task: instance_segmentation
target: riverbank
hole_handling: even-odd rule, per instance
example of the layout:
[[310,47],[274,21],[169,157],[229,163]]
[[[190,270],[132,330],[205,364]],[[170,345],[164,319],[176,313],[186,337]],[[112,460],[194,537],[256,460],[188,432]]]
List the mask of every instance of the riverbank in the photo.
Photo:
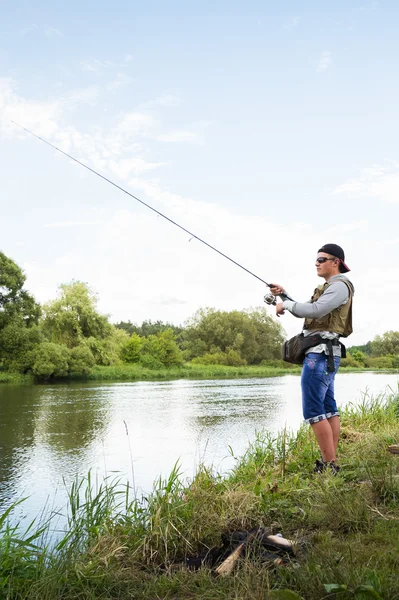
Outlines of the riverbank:
[[89,376],[89,380],[124,380],[128,381],[149,380],[156,381],[172,379],[211,379],[224,378],[229,379],[240,378],[244,379],[262,377],[273,377],[295,372],[299,373],[301,369],[300,366],[290,365],[281,361],[276,361],[270,365],[248,366],[205,365],[186,363],[179,367],[173,367],[158,369],[149,369],[137,364],[125,364],[112,367],[94,367],[92,372]]
[[[302,368],[297,365],[291,365],[280,360],[276,360],[267,365],[247,366],[203,365],[186,363],[182,366],[156,369],[150,369],[137,364],[123,364],[112,366],[95,366],[88,375],[75,377],[71,376],[54,380],[59,382],[84,381],[159,381],[179,379],[239,379],[276,377],[288,374],[300,374]],[[36,382],[32,376],[3,371],[0,374],[0,383],[25,384],[32,384]],[[377,372],[396,373],[398,369],[375,369],[346,366],[340,368],[340,373],[351,372]]]
[[[342,416],[343,429],[340,450],[341,471],[337,476],[313,474],[313,467],[317,452],[311,431],[304,426],[295,437],[282,433],[276,437],[259,435],[227,477],[221,477],[210,469],[200,468],[191,482],[180,482],[178,465],[166,480],[159,480],[148,499],[134,498],[132,491],[111,482],[97,490],[92,480],[73,487],[70,494],[68,534],[52,550],[47,543],[52,523],[42,524],[42,532],[33,533],[33,526],[25,540],[0,517],[0,596],[9,600],[97,598],[170,599],[234,599],[297,598],[293,595],[283,595],[282,590],[289,589],[307,600],[322,599],[335,589],[343,599],[355,597],[397,599],[399,591],[399,456],[387,452],[387,445],[399,442],[399,394],[385,398],[365,400],[359,408],[347,407]],[[248,548],[248,553],[240,559],[232,575],[218,579],[209,565],[194,571],[186,568],[185,559],[222,545],[222,535],[235,531],[248,531],[258,527],[271,527],[273,531],[295,541],[296,552],[279,566],[264,558],[255,544]]]
[[[173,367],[154,369],[147,368],[137,364],[123,364],[108,366],[94,366],[89,374],[82,376],[69,376],[64,378],[52,379],[51,381],[141,381],[159,381],[179,379],[222,379],[272,377],[293,373],[300,373],[301,368],[296,365],[290,365],[281,361],[274,361],[269,365],[249,366],[202,365],[186,363],[178,367]],[[24,384],[35,383],[33,376],[3,371],[0,375],[0,383]]]

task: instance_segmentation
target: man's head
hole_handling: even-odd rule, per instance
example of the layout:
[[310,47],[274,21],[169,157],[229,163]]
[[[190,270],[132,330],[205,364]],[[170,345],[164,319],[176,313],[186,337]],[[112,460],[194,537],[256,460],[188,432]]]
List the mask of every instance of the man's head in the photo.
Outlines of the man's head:
[[343,249],[339,246],[335,244],[324,244],[318,251],[316,262],[317,274],[327,280],[331,277],[340,273],[345,273],[349,271],[349,267],[345,263],[345,257]]

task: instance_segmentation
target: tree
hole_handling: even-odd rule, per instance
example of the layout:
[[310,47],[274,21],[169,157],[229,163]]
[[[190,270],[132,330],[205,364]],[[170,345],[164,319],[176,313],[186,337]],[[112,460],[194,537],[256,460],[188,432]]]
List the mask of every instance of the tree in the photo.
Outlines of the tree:
[[149,367],[151,362],[155,368],[157,361],[161,367],[162,366],[168,367],[181,365],[183,361],[183,356],[176,342],[176,338],[171,328],[167,330],[160,332],[156,335],[151,335],[147,338],[144,339],[141,351],[140,363],[148,365]]
[[132,335],[132,333],[136,332],[136,331],[138,327],[129,320],[130,321],[124,322],[126,321],[121,321],[115,324],[115,327],[124,331],[129,335]]
[[121,351],[125,344],[128,338],[127,333],[112,326],[112,328],[109,335],[102,339],[91,337],[84,340],[83,344],[89,348],[93,354],[96,364],[105,366],[120,363],[120,359]]
[[399,355],[399,332],[391,330],[386,332],[381,336],[377,335],[371,343],[372,352],[372,356],[378,357],[379,356],[394,355]]
[[365,361],[365,357],[364,353],[359,350],[357,350],[351,353],[355,361],[364,365]]
[[351,353],[353,355],[354,352],[358,351],[362,352],[365,356],[370,356],[372,353],[372,342],[368,341],[365,345],[347,347],[347,352]]
[[26,278],[20,267],[11,259],[7,257],[4,253],[0,252],[0,361],[6,368],[14,370],[25,370],[26,364],[26,355],[41,339],[40,333],[37,326],[41,311],[39,306],[31,295],[23,288]]
[[43,341],[43,336],[40,329],[36,324],[29,327],[25,324],[21,318],[14,317],[12,321],[5,326],[0,332],[0,352],[3,364],[8,370],[20,372],[24,373],[28,371],[31,366],[31,353],[38,344]]
[[76,281],[69,284],[64,284],[59,287],[59,298],[44,305],[43,310],[44,314],[43,329],[46,335],[51,342],[63,344],[70,348],[77,346],[86,338],[106,339],[111,334],[113,327],[108,321],[108,317],[97,312],[97,297],[84,282]]
[[257,352],[253,362],[257,364],[268,360],[281,358],[281,347],[285,337],[283,329],[279,322],[274,319],[268,314],[267,309],[262,307],[262,308],[247,311],[247,313],[256,328],[255,338],[257,346]]
[[53,377],[62,377],[68,374],[70,356],[70,352],[66,346],[50,342],[42,342],[32,351],[32,372],[38,379],[47,380]]
[[7,257],[4,253],[0,252],[0,330],[15,318],[21,318],[26,326],[37,324],[40,314],[40,308],[31,295],[23,288],[26,278],[20,267],[11,259]]
[[118,363],[121,348],[125,342],[127,337],[126,333],[110,324],[106,315],[99,314],[97,310],[97,297],[85,283],[77,281],[69,284],[60,285],[59,298],[44,305],[43,331],[48,340],[53,343],[65,345],[69,350],[81,346],[88,349],[94,358],[96,364],[105,365]]
[[151,335],[156,335],[168,329],[172,330],[175,336],[179,336],[183,329],[182,327],[178,326],[158,320],[154,322],[150,320],[142,322],[141,326],[135,325],[130,320],[126,322],[122,321],[114,325],[119,329],[126,331],[130,336],[134,333],[142,337],[148,337]]
[[192,359],[191,363],[196,364],[208,365],[210,364],[215,365],[238,366],[245,366],[248,362],[244,359],[242,359],[240,355],[237,351],[231,349],[225,352],[206,353],[199,357]]
[[87,346],[81,345],[75,347],[70,350],[70,354],[68,364],[68,369],[69,373],[73,376],[80,376],[89,375],[95,363],[95,360],[93,354]]
[[283,341],[283,331],[280,324],[274,321],[267,313],[266,308],[246,311],[236,311],[226,312],[208,308],[199,310],[189,322],[187,327],[182,333],[182,344],[185,358],[189,360],[206,355],[218,355],[220,360],[220,353],[227,354],[231,351],[235,352],[239,358],[250,364],[258,364],[265,360],[281,357],[281,345]]
[[121,358],[124,362],[129,363],[138,363],[140,360],[140,355],[144,340],[145,339],[141,337],[136,333],[132,333],[129,339],[125,343],[121,350]]

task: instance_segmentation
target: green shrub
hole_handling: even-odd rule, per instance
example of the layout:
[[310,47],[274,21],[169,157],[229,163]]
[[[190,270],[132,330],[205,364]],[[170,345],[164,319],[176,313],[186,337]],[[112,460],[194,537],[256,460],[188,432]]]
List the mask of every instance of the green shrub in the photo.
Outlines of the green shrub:
[[343,368],[347,367],[358,368],[362,368],[364,365],[356,361],[354,357],[349,353],[347,353],[347,357],[346,358],[342,358],[340,362],[340,367],[344,367]]
[[191,362],[194,364],[214,365],[237,366],[244,366],[248,363],[245,359],[241,358],[240,354],[236,351],[231,349],[226,352],[221,352],[207,353],[200,357],[194,358]]
[[181,365],[183,362],[183,355],[177,344],[175,335],[170,328],[155,335],[151,335],[143,341],[141,352],[140,362],[143,364],[144,356],[151,356],[155,361],[159,361],[160,366],[168,367]]
[[228,353],[230,349],[238,353],[241,358],[246,360],[246,364],[259,364],[264,360],[279,358],[281,354],[281,345],[284,339],[283,332],[280,324],[268,314],[266,308],[253,309],[246,311],[236,311],[226,312],[208,308],[199,310],[189,321],[181,334],[182,344],[186,360],[202,358],[204,354]]
[[113,328],[108,336],[102,339],[94,337],[90,337],[82,341],[92,352],[96,364],[106,366],[119,364],[121,351],[127,339],[127,335],[123,330],[119,329]]
[[16,318],[6,325],[0,332],[0,356],[3,355],[3,363],[5,367],[11,371],[23,373],[27,371],[31,365],[31,352],[43,339],[39,326],[33,325],[27,328],[20,318]]
[[389,369],[393,368],[393,361],[392,357],[386,356],[381,356],[379,357],[375,357],[371,358],[367,357],[365,360],[365,363],[367,367],[379,369]]
[[50,342],[41,342],[32,352],[32,374],[39,379],[47,380],[53,377],[62,377],[67,375],[68,371],[70,356],[70,352],[66,346]]
[[140,356],[140,365],[146,368],[151,369],[161,369],[164,367],[162,363],[157,357],[153,356],[150,354],[144,354]]
[[140,360],[140,355],[144,340],[144,338],[140,337],[137,333],[133,333],[130,337],[125,343],[121,350],[121,358],[124,362],[129,363],[138,363]]
[[355,361],[364,364],[365,360],[365,355],[362,351],[358,350],[355,350],[352,355]]
[[87,346],[82,345],[71,349],[70,353],[69,364],[69,373],[72,375],[86,375],[90,374],[95,362],[93,354]]

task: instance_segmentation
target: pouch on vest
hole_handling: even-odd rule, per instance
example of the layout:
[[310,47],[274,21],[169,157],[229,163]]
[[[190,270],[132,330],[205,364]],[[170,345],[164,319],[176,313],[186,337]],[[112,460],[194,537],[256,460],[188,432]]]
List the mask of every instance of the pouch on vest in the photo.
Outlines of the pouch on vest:
[[294,364],[302,364],[305,357],[306,350],[321,343],[322,341],[320,334],[313,334],[306,336],[302,333],[297,335],[284,342],[282,348],[282,357],[284,361]]

